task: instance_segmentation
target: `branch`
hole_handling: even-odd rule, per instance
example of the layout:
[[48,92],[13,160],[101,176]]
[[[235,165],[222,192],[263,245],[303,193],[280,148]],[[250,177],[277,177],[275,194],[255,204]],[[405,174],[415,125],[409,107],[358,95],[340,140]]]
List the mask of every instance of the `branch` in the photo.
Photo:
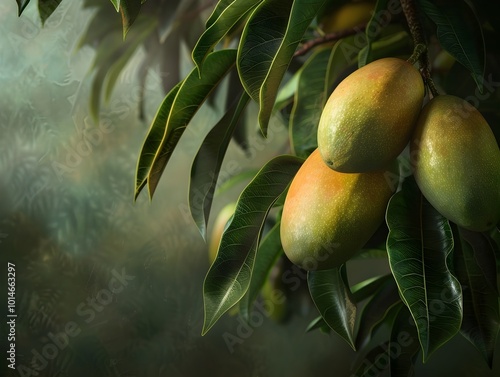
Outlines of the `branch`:
[[301,56],[305,54],[310,50],[316,46],[350,36],[362,32],[366,29],[367,24],[365,23],[354,27],[350,29],[346,29],[338,32],[326,34],[324,36],[310,40],[302,45],[294,54],[293,57]]

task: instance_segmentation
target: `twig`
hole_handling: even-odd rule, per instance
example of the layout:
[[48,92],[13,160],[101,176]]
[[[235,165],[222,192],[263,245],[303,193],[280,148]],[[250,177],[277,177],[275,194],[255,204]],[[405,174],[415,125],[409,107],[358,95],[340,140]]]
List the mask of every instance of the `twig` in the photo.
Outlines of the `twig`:
[[368,24],[364,23],[354,27],[350,29],[343,30],[338,32],[325,34],[324,36],[310,40],[302,45],[294,54],[294,57],[301,56],[305,54],[310,50],[316,46],[350,36],[354,35],[365,30],[367,25]]

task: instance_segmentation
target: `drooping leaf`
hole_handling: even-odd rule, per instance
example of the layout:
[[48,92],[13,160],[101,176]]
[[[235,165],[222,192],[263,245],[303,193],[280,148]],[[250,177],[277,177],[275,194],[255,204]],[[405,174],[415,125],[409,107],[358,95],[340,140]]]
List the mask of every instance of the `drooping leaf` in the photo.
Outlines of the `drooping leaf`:
[[[201,35],[192,52],[192,58],[198,68],[200,68],[205,58],[221,40],[231,29],[240,20],[249,12],[259,4],[262,0],[235,0],[231,2],[221,11],[221,7],[218,5],[207,22],[207,24],[210,23],[205,32]],[[212,16],[216,19],[212,21]]]
[[[214,52],[207,57],[201,77],[198,76],[198,72],[195,67],[182,83],[171,105],[170,111],[167,118],[165,131],[158,149],[155,154],[152,164],[147,177],[149,193],[150,197],[152,197],[157,186],[160,178],[168,162],[173,151],[189,122],[208,96],[232,67],[235,63],[236,51],[231,49],[227,49]],[[140,181],[136,185],[136,189],[139,187]]]
[[356,306],[349,287],[345,282],[342,276],[341,268],[335,268],[337,269],[310,271],[308,273],[308,285],[312,300],[319,311],[322,317],[331,329],[339,335],[355,350],[354,337],[354,330],[356,315]]
[[62,0],[38,0],[38,7],[41,20],[43,26],[45,22],[56,9],[58,7]]
[[[232,138],[236,143],[245,153],[249,158],[249,151],[250,143],[247,134],[247,124],[245,114],[243,113],[233,133],[233,137]],[[229,75],[225,106],[226,109],[229,108],[232,102],[237,95],[242,91],[242,87],[237,71],[233,70]]]
[[254,302],[265,283],[273,266],[274,266],[280,254],[283,252],[280,237],[280,222],[277,222],[271,229],[263,239],[257,250],[254,268],[252,274],[251,281],[248,290],[241,300],[239,305],[240,309],[240,313],[247,321]]
[[459,7],[439,6],[427,0],[418,0],[422,11],[437,25],[437,37],[442,47],[452,55],[455,59],[469,70],[480,91],[483,92],[484,70],[484,51],[479,52],[477,46],[474,35],[460,14]]
[[206,239],[206,230],[211,207],[216,186],[223,160],[234,130],[242,113],[250,97],[244,92],[239,100],[233,105],[207,135],[204,140],[193,162],[191,170],[191,177],[189,187],[189,203],[191,214],[203,238]]
[[239,197],[233,219],[223,234],[216,258],[205,278],[203,291],[205,316],[202,334],[206,333],[226,311],[238,302],[245,294],[250,284],[254,263],[256,247],[259,243],[259,236],[268,213],[276,200],[287,187],[302,164],[303,160],[294,156],[283,155],[273,159],[265,165],[243,191]]
[[148,175],[150,170],[156,153],[159,148],[167,126],[168,114],[169,116],[172,106],[172,105],[182,83],[180,82],[166,95],[155,116],[149,131],[144,142],[140,153],[136,170],[135,185],[135,193],[134,197],[136,198],[146,183]]
[[277,93],[282,79],[292,58],[297,46],[311,22],[324,4],[326,0],[294,0],[292,4],[291,0],[273,0],[262,2],[252,13],[244,28],[238,50],[237,64],[240,77],[244,87],[253,99],[259,103],[259,122],[263,135],[267,135],[267,127],[274,105]]
[[388,1],[390,0],[377,0],[372,16],[368,23],[365,31],[366,45],[359,53],[358,62],[358,68],[360,68],[367,64],[373,60],[372,56],[372,43],[376,40],[380,33],[381,29],[380,20],[380,16],[383,11],[387,9]]
[[16,0],[18,7],[18,16],[21,16],[22,13],[28,4],[29,4],[30,0]]
[[398,286],[401,297],[410,310],[418,330],[424,361],[437,349],[454,336],[460,329],[462,318],[462,297],[460,284],[449,269],[453,249],[453,237],[449,222],[425,200],[412,176],[404,182],[401,190],[390,199],[387,210],[386,218],[389,229],[387,245],[390,267]]
[[455,266],[458,276],[463,288],[463,319],[461,334],[476,347],[491,368],[493,361],[493,355],[500,324],[500,314],[496,278],[497,280],[495,257],[483,234],[460,229],[460,237],[456,234],[457,240],[455,250]]
[[400,301],[398,290],[393,278],[385,280],[364,307],[361,313],[358,330],[356,336],[356,347],[359,348],[363,347],[371,338],[375,326],[383,321],[390,309]]

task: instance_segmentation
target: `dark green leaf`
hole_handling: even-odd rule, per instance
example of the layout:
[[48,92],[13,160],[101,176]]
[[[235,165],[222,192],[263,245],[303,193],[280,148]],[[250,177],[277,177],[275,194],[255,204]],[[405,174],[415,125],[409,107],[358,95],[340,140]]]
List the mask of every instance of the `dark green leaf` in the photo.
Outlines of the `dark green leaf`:
[[259,122],[263,135],[267,135],[267,127],[274,105],[277,93],[282,79],[292,58],[297,46],[311,22],[324,4],[326,0],[296,0],[292,2],[288,0],[273,0],[261,3],[252,13],[244,29],[238,49],[238,70],[243,85],[252,98],[259,103]]
[[223,234],[216,258],[207,274],[204,284],[204,310],[205,316],[202,334],[206,333],[224,313],[239,301],[247,291],[250,284],[254,263],[256,247],[259,243],[259,238],[267,215],[276,200],[289,184],[302,164],[303,160],[293,156],[277,156],[265,165],[243,191],[239,197],[233,219]]
[[147,179],[150,197],[152,197],[157,186],[160,178],[168,162],[173,151],[189,122],[206,99],[207,97],[232,67],[235,63],[236,51],[231,49],[227,49],[211,53],[207,58],[203,68],[201,77],[199,77],[197,69],[195,67],[182,83],[174,100],[171,106],[166,123],[166,129],[158,149],[155,153],[154,159]]
[[345,283],[341,272],[341,268],[313,271],[308,271],[308,284],[310,293],[313,300],[322,317],[331,329],[339,335],[355,350],[354,337],[354,330],[356,315],[356,304],[353,299],[350,289]]
[[390,266],[403,300],[408,307],[417,326],[425,362],[431,354],[455,335],[459,331],[462,319],[462,297],[460,284],[448,268],[453,249],[453,237],[449,222],[427,202],[419,190],[413,178],[409,176],[403,184],[402,190],[394,195],[389,201],[386,218],[389,229],[387,244]]
[[191,170],[191,178],[189,188],[189,203],[191,214],[203,238],[206,239],[206,229],[216,186],[223,160],[233,132],[244,109],[248,102],[249,96],[244,92],[239,101],[235,102],[234,104],[206,136],[193,162]]
[[121,0],[120,3],[119,10],[122,17],[123,29],[123,38],[125,38],[130,28],[134,22],[137,18],[139,14],[143,1],[139,0]]
[[362,311],[359,322],[359,326],[356,337],[356,347],[361,348],[369,341],[376,325],[383,321],[391,307],[400,302],[400,299],[397,286],[392,278],[389,280],[385,280],[370,300],[366,304]]
[[120,0],[110,0],[113,5],[118,13],[120,5]]
[[38,0],[38,7],[41,20],[43,26],[45,22],[56,9],[59,5],[61,1],[62,0]]
[[393,278],[391,274],[376,276],[356,284],[351,287],[351,291],[354,299],[358,303],[372,295],[379,290],[379,288],[383,285],[389,280],[393,281]]
[[441,7],[434,4],[428,0],[418,0],[423,11],[437,26],[437,37],[442,47],[452,55],[455,59],[469,70],[480,91],[483,92],[484,70],[484,60],[482,63],[473,34],[468,26],[464,21],[458,7]]
[[[250,146],[247,134],[247,125],[246,118],[243,113],[240,120],[233,133],[233,138],[232,138],[235,142],[247,155],[249,158],[249,148]],[[241,91],[242,87],[237,71],[232,71],[229,76],[228,87],[226,97],[226,102],[225,109],[230,108],[229,107],[236,97]]]
[[382,12],[387,9],[388,1],[390,0],[377,0],[373,14],[367,25],[365,33],[366,37],[366,46],[359,52],[358,63],[358,67],[360,68],[373,60],[372,55],[372,43],[376,40],[380,33],[381,29],[380,20]]
[[221,9],[220,4],[216,7],[207,24],[210,23],[205,32],[202,34],[192,52],[192,58],[196,65],[200,68],[205,58],[221,40],[231,29],[241,19],[252,9],[256,7],[261,1],[251,0],[234,0],[223,9]]
[[248,290],[240,302],[240,314],[248,321],[248,315],[257,296],[268,278],[270,272],[283,250],[282,249],[280,237],[280,222],[277,222],[264,238],[258,248],[256,256],[250,284]]
[[458,276],[463,288],[463,320],[461,332],[479,351],[491,368],[493,361],[493,354],[500,325],[500,316],[496,277],[497,279],[495,257],[483,234],[460,229],[461,241],[456,243],[455,252],[455,266]]
[[29,4],[30,0],[16,0],[18,7],[18,16],[20,16],[28,4]]

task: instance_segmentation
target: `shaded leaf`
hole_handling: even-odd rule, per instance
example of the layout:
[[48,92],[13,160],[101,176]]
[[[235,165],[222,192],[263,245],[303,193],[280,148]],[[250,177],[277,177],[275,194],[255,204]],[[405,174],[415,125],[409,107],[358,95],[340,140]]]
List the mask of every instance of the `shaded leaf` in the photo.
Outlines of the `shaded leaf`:
[[203,291],[205,316],[202,334],[206,334],[221,316],[241,299],[247,291],[250,284],[254,263],[256,247],[259,243],[259,238],[267,215],[276,200],[287,187],[304,161],[294,156],[283,155],[275,158],[265,165],[243,191],[239,197],[233,219],[223,234],[216,259],[210,268],[205,279]]
[[[497,279],[495,258],[493,252],[481,233],[460,230],[461,242],[456,242],[455,253],[455,266],[458,276],[463,288],[463,321],[461,331],[462,335],[476,347],[491,368],[493,361],[493,355],[500,324],[500,314],[496,278]],[[490,280],[494,277],[494,282]]]
[[206,230],[211,207],[218,178],[222,163],[234,130],[243,111],[248,103],[249,96],[244,92],[239,101],[235,102],[234,104],[206,136],[193,162],[191,170],[191,177],[189,187],[189,203],[191,214],[203,238],[206,239]]
[[244,87],[253,99],[259,103],[259,123],[263,136],[267,135],[267,128],[281,81],[295,52],[297,46],[311,22],[324,4],[326,0],[296,0],[292,2],[288,0],[275,0],[262,2],[252,13],[244,28],[238,50],[238,57],[237,62],[239,74]]
[[[248,158],[250,153],[249,149],[250,145],[247,135],[247,123],[244,114],[241,115],[239,122],[235,129],[233,133],[233,139],[238,146],[243,150]],[[229,79],[227,92],[226,97],[226,110],[230,106],[235,97],[241,92],[242,88],[237,71],[232,71],[229,75]]]
[[419,190],[413,178],[409,176],[403,184],[402,189],[389,200],[386,217],[389,230],[387,245],[390,266],[403,300],[408,307],[417,326],[425,362],[432,353],[459,332],[462,319],[462,297],[460,284],[449,269],[449,260],[452,256],[453,246],[453,236],[448,220],[444,217],[428,203]]
[[248,290],[241,300],[240,303],[240,312],[244,319],[248,320],[248,316],[253,304],[266,281],[272,268],[283,251],[280,238],[280,222],[277,222],[271,229],[263,239],[257,250],[254,268],[252,274],[251,281]]
[[123,38],[125,38],[130,28],[137,18],[141,8],[141,4],[145,1],[137,0],[121,0],[120,3],[119,10],[122,18],[123,30]]
[[29,4],[30,0],[16,0],[18,7],[18,16],[20,16],[28,4]]
[[[231,2],[223,2],[224,4],[218,4],[207,22],[207,28],[203,34],[201,35],[192,52],[192,56],[193,60],[199,69],[200,69],[205,58],[230,30],[235,25],[252,9],[256,7],[261,1],[251,0],[235,0]],[[227,6],[222,9],[225,4]]]
[[[207,57],[201,77],[198,76],[198,72],[195,67],[183,81],[173,102],[166,123],[166,129],[158,149],[155,153],[154,159],[147,179],[150,198],[152,197],[157,186],[160,178],[168,162],[173,151],[189,122],[208,96],[232,67],[234,64],[236,56],[236,50],[228,49],[214,52]],[[136,189],[140,186],[136,185]]]
[[41,20],[42,26],[46,23],[45,22],[56,9],[59,5],[61,2],[61,0],[38,0],[38,7]]
[[282,109],[292,102],[294,94],[297,90],[299,78],[301,71],[300,68],[289,80],[284,83],[278,92],[274,107],[274,111],[278,111]]
[[421,8],[424,12],[437,26],[437,37],[442,47],[452,55],[455,59],[469,70],[481,93],[483,92],[484,70],[484,51],[481,57],[477,49],[477,45],[474,38],[474,34],[470,30],[460,13],[459,8],[455,7],[440,7],[427,0],[418,0]]
[[[390,0],[377,0],[372,16],[368,23],[365,32],[366,38],[366,46],[359,52],[358,63],[358,68],[360,68],[372,61],[373,61],[372,52],[372,44],[377,38],[380,33],[381,28],[380,25],[380,16],[383,11],[387,9],[388,1]],[[374,32],[374,30],[379,30],[379,32]]]
[[119,12],[120,2],[120,0],[110,0],[113,5],[115,8],[117,12]]
[[323,332],[328,334],[331,330],[329,326],[327,325],[322,316],[318,316],[318,317],[311,321],[307,327],[305,332],[310,332],[319,329]]
[[308,272],[308,284],[311,297],[324,320],[332,330],[339,335],[355,350],[354,337],[354,330],[356,315],[356,304],[353,299],[350,289],[345,283],[342,277],[341,267],[335,269],[311,271]]
[[254,169],[249,169],[242,172],[233,176],[218,186],[216,189],[215,195],[220,195],[226,192],[232,188],[236,185],[246,181],[250,180],[257,174],[258,170]]
[[351,291],[354,299],[358,303],[372,295],[379,290],[379,288],[385,284],[388,280],[393,281],[393,278],[391,274],[382,275],[373,277],[360,282],[356,284],[351,287]]

